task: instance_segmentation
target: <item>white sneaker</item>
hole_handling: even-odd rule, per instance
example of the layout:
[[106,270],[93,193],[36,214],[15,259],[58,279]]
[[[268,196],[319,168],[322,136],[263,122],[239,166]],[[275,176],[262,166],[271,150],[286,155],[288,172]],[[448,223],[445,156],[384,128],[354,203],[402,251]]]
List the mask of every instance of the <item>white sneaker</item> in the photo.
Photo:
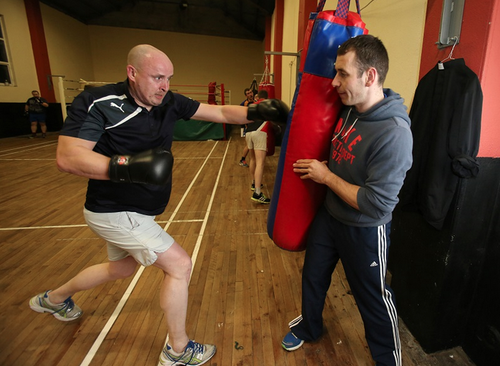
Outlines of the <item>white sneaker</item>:
[[215,345],[204,344],[200,344],[194,341],[190,340],[185,348],[184,353],[179,356],[172,355],[172,348],[167,344],[164,348],[160,356],[159,362],[158,366],[167,366],[182,365],[187,366],[196,365],[200,365],[204,364],[212,358],[216,352],[216,348]]

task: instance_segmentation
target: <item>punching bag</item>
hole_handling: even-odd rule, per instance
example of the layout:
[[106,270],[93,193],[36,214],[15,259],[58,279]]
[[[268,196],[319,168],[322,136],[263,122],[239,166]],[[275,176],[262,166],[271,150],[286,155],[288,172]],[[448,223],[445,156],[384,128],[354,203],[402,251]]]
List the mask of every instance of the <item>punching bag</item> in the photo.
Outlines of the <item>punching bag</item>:
[[356,0],[357,12],[349,12],[350,0],[339,0],[336,11],[323,11],[325,1],[321,0],[318,5],[317,12],[311,13],[305,36],[297,84],[281,147],[274,189],[268,216],[268,235],[280,248],[292,251],[305,250],[308,229],[320,205],[324,202],[327,187],[308,180],[302,180],[299,175],[293,172],[293,163],[300,159],[316,159],[320,161],[328,160],[329,149],[334,126],[342,106],[339,96],[331,84],[335,75],[336,52],[339,46],[349,38],[369,33],[360,17],[359,1]]
[[270,99],[274,99],[275,97],[275,87],[272,80],[271,81],[271,76],[269,68],[269,61],[267,57],[266,56],[265,65],[265,69],[258,87],[258,90],[266,90],[268,94],[268,98]]

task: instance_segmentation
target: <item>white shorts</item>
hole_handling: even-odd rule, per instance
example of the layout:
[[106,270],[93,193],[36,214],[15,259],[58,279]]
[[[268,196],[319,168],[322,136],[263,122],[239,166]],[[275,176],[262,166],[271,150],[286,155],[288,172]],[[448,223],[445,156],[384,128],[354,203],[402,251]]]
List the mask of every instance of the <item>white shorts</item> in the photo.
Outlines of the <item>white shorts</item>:
[[247,132],[245,137],[246,139],[247,147],[250,149],[258,150],[267,151],[267,133],[262,131],[254,131],[250,132]]
[[91,230],[107,242],[108,257],[110,261],[118,261],[130,255],[135,258],[136,261],[144,266],[148,266],[154,263],[157,259],[157,253],[162,253],[169,249],[175,240],[158,224],[154,221],[155,217],[132,212],[100,213],[92,212],[84,208],[84,216],[87,223]]

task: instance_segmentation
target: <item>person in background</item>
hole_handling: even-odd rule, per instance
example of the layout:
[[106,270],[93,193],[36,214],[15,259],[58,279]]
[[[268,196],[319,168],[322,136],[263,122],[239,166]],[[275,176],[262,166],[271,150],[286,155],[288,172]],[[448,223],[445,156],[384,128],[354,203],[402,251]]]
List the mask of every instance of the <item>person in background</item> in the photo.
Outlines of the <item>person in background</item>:
[[[251,199],[262,204],[269,204],[271,200],[267,197],[264,194],[261,190],[263,186],[262,182],[263,178],[265,161],[267,153],[267,130],[273,127],[267,121],[263,121],[263,123],[255,123],[248,126],[246,137],[246,141],[249,152],[250,160],[250,174],[252,178],[251,189],[253,192]],[[266,90],[260,90],[258,93],[258,98],[254,105],[260,104],[268,98],[268,94]],[[253,108],[251,105],[249,108]]]
[[[263,100],[268,99],[268,92],[266,90],[262,89],[255,94],[254,99],[254,103],[257,103]],[[260,93],[263,92],[265,93]]]
[[167,55],[153,46],[144,44],[133,47],[128,54],[126,72],[127,78],[124,82],[87,89],[74,99],[59,137],[56,158],[59,170],[89,179],[83,214],[89,228],[106,241],[109,261],[86,268],[68,281],[53,290],[48,290],[33,297],[29,302],[31,309],[37,312],[51,314],[60,321],[74,321],[82,316],[82,310],[71,298],[77,292],[90,289],[109,281],[126,278],[134,274],[138,265],[148,266],[152,265],[163,271],[164,277],[160,291],[160,306],[164,312],[170,338],[160,355],[159,365],[202,365],[212,358],[216,351],[215,345],[197,343],[189,338],[186,332],[186,321],[188,301],[188,290],[192,264],[190,256],[155,220],[155,216],[163,212],[170,198],[173,158],[171,151],[175,121],[195,119],[221,123],[246,124],[256,120],[273,118],[284,119],[286,112],[281,101],[272,100],[253,109],[239,106],[203,104],[169,90],[170,81],[174,74],[174,67]]
[[245,106],[247,107],[256,101],[254,99],[255,95],[253,90],[249,88],[245,88],[244,91],[244,92],[246,99],[240,103],[241,106]]
[[[250,88],[246,88],[245,87],[244,92],[246,99],[242,102],[240,104],[241,106],[245,106],[247,107],[251,104],[255,102],[255,91]],[[243,167],[249,167],[249,166],[246,161],[246,158],[248,154],[248,148],[245,144],[245,146],[243,150],[241,159],[239,161],[239,165]],[[242,127],[243,131],[242,136],[245,137],[247,129],[247,125],[246,125]]]
[[49,106],[48,102],[43,98],[42,98],[37,90],[32,90],[32,97],[28,99],[25,105],[25,113],[28,114],[31,127],[31,133],[30,138],[35,138],[37,135],[38,124],[40,124],[41,134],[42,132],[42,138],[45,138],[47,130],[46,123],[46,110]]
[[361,35],[348,40],[339,47],[335,65],[336,75],[331,83],[337,91],[344,106],[332,137],[328,162],[314,159],[299,159],[293,165],[293,171],[303,179],[309,179],[328,187],[324,204],[318,211],[309,229],[302,276],[302,314],[288,324],[291,329],[284,337],[282,345],[285,350],[292,351],[302,346],[304,342],[317,340],[323,333],[323,308],[333,272],[340,258],[352,292],[364,323],[366,340],[377,366],[396,366],[402,363],[396,306],[392,290],[386,283],[387,264],[392,213],[398,201],[398,195],[406,175],[412,164],[412,137],[409,118],[400,95],[389,89],[384,89],[383,84],[388,71],[389,61],[385,45],[377,38],[370,35]]
[[[246,159],[248,155],[249,149],[248,151],[248,147],[245,143],[245,146],[244,146],[241,159],[239,161],[239,165],[243,167],[249,167],[248,162],[247,164]],[[246,124],[244,128],[243,127],[243,132],[242,137],[246,137],[247,128]]]

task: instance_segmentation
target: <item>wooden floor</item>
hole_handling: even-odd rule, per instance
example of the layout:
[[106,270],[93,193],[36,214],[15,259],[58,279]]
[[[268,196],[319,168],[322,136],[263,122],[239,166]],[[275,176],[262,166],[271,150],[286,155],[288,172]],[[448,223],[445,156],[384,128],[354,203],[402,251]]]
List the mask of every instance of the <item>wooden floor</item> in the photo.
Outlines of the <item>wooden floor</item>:
[[[306,344],[295,352],[286,352],[279,345],[288,328],[288,322],[300,314],[300,281],[304,252],[294,253],[282,250],[268,238],[266,224],[268,206],[251,201],[249,169],[237,165],[244,143],[236,129],[229,141],[174,142],[173,151],[175,159],[173,193],[167,210],[156,219],[193,257],[194,269],[191,280],[187,327],[189,336],[200,342],[217,344],[218,350],[212,361],[206,364],[220,366],[373,365],[364,337],[363,326],[340,265],[334,274],[324,312],[326,333],[319,341]],[[74,300],[84,311],[83,317],[75,322],[64,323],[47,314],[34,313],[28,306],[29,299],[38,293],[56,287],[89,265],[107,261],[104,244],[85,225],[82,212],[87,180],[58,172],[55,165],[57,134],[50,134],[44,139],[29,139],[25,136],[0,140],[0,310],[0,366],[36,366],[111,365],[129,366],[156,365],[168,332],[159,305],[160,271],[154,267],[140,268],[133,278],[106,284],[75,295]],[[401,322],[402,343],[404,365],[472,365],[460,348],[426,356]],[[268,158],[264,177],[264,193],[271,196],[279,152],[278,148],[276,155]]]

